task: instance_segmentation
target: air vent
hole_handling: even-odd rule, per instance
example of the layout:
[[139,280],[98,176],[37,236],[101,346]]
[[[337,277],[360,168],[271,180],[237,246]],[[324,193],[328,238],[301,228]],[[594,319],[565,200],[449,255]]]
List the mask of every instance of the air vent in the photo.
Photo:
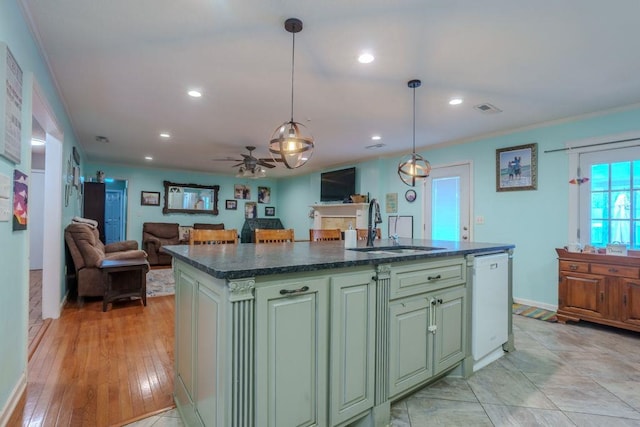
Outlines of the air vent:
[[110,142],[108,138],[104,136],[96,136],[95,139],[97,142],[104,143],[108,143]]
[[487,103],[483,103],[475,106],[473,107],[477,110],[484,113],[498,113],[502,112],[502,110],[491,104]]
[[378,149],[383,147],[386,145],[383,143],[376,143],[371,145],[365,146],[365,149],[373,150],[374,149]]

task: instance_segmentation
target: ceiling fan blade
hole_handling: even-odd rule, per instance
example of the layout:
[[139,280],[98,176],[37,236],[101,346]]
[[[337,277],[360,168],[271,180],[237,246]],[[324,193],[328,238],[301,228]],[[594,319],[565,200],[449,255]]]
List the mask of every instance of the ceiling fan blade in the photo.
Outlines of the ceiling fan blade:
[[239,161],[241,162],[231,166],[232,167],[243,166],[245,164],[244,161]]
[[226,158],[215,158],[210,160],[215,161],[230,161],[241,162],[244,160],[240,159],[235,159],[228,157]]
[[275,165],[272,164],[264,161],[261,159],[260,158],[257,162],[257,164],[268,168],[275,168]]

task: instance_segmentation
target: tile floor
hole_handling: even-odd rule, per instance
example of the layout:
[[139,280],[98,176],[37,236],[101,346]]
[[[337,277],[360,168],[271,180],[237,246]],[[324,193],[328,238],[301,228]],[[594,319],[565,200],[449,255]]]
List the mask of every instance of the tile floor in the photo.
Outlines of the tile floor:
[[[586,323],[568,324],[550,323],[514,315],[514,329],[516,350],[477,372],[467,380],[448,377],[392,405],[392,427],[457,426],[574,426],[597,427],[640,426],[640,334]],[[141,421],[131,426],[184,426],[173,410]]]

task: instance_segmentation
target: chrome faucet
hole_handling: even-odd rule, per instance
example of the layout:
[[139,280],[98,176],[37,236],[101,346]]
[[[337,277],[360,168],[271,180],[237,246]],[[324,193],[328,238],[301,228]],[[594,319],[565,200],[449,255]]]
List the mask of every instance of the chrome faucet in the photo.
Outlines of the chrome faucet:
[[370,200],[368,214],[368,219],[367,238],[366,247],[373,247],[373,241],[376,236],[376,225],[382,223],[379,204],[375,198]]

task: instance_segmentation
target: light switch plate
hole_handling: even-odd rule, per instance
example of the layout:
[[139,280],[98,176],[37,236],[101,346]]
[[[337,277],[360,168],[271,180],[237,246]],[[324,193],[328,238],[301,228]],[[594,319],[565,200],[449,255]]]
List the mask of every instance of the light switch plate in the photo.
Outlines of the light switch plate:
[[0,222],[7,222],[11,220],[11,203],[9,199],[0,199]]
[[5,199],[9,199],[10,197],[10,187],[11,181],[9,177],[3,174],[0,174],[0,198]]

